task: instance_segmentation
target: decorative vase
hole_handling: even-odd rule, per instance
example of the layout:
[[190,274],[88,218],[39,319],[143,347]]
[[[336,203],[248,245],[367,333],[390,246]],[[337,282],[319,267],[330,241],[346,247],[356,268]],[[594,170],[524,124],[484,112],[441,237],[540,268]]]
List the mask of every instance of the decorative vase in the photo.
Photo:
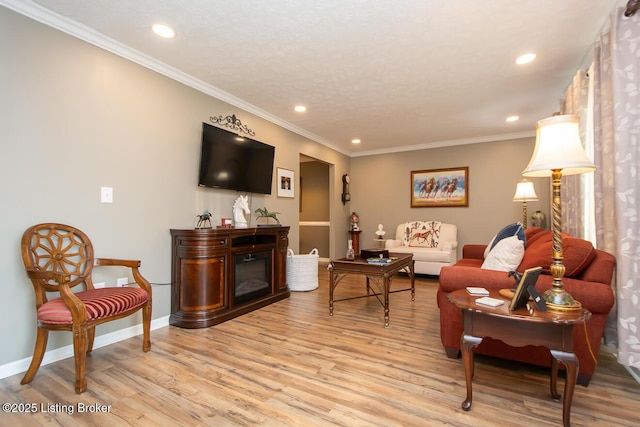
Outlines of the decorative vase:
[[349,240],[348,241],[348,247],[346,255],[346,259],[348,260],[352,260],[355,259],[355,253],[353,247],[353,243],[351,239]]
[[531,217],[531,225],[535,227],[546,228],[546,217],[544,213],[539,210],[538,209]]

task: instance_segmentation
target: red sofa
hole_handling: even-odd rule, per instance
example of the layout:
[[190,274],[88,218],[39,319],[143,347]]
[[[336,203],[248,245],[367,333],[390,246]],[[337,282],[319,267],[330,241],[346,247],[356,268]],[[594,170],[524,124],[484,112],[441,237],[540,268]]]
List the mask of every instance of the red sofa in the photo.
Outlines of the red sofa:
[[[597,366],[597,358],[608,315],[614,304],[614,295],[611,284],[615,267],[615,259],[611,254],[594,248],[590,242],[563,234],[563,260],[566,270],[563,280],[564,289],[593,314],[585,328],[577,328],[574,337],[574,352],[580,361],[578,384],[587,386]],[[463,328],[460,308],[455,307],[447,298],[450,292],[470,286],[475,286],[498,290],[513,287],[516,281],[505,272],[480,268],[483,262],[486,245],[464,245],[461,258],[455,265],[441,268],[437,298],[437,303],[440,310],[440,322],[441,340],[448,357],[455,358],[460,357],[460,340]],[[552,231],[530,226],[526,231],[525,255],[516,271],[522,272],[528,267],[543,266],[543,272],[535,285],[540,294],[551,287],[553,279],[548,269],[552,261]],[[550,366],[551,362],[550,352],[545,348],[532,346],[517,348],[509,346],[500,341],[487,338],[475,349],[476,353],[543,366]]]

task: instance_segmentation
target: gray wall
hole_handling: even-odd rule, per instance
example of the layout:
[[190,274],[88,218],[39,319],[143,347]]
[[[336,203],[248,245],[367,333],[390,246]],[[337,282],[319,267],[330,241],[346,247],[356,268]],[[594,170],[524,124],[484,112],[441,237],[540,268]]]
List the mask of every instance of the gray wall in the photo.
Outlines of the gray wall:
[[[459,256],[463,245],[469,243],[487,243],[498,230],[508,223],[522,220],[522,204],[512,201],[517,182],[522,179],[521,172],[528,163],[533,151],[535,138],[520,139],[381,155],[351,158],[351,208],[359,214],[361,231],[360,248],[374,247],[375,232],[380,222],[388,233],[384,237],[392,238],[399,223],[411,220],[437,220],[454,224],[458,226]],[[411,207],[411,171],[460,167],[469,166],[469,207]],[[533,178],[533,182],[540,201],[528,203],[528,216],[536,210],[542,210],[549,215],[549,178]]]
[[[217,225],[221,217],[231,217],[231,208],[238,192],[197,188],[197,173],[202,122],[208,122],[210,116],[236,114],[256,133],[255,138],[276,147],[275,166],[293,170],[298,179],[300,152],[331,164],[330,196],[339,198],[341,173],[349,168],[348,157],[134,63],[0,7],[0,95],[0,196],[2,211],[0,250],[3,297],[0,302],[0,336],[4,344],[0,350],[0,367],[31,356],[35,337],[34,292],[24,272],[20,254],[20,238],[26,228],[38,222],[62,222],[77,226],[92,238],[97,256],[141,259],[141,272],[152,282],[161,284],[170,282],[170,228],[193,228],[198,214],[209,208]],[[280,213],[282,224],[291,225],[290,246],[298,253],[299,194],[293,199],[275,197],[275,186],[273,196],[253,195],[252,210],[264,206]],[[167,316],[170,311],[170,286],[155,285],[153,319]],[[98,327],[98,335],[140,323],[140,316]],[[48,350],[71,344],[68,333],[51,333]],[[99,196],[101,186],[114,187],[114,204],[101,204]],[[348,208],[336,203],[330,214],[332,218],[346,218]],[[102,279],[112,286],[122,271],[105,274]],[[337,237],[346,234],[346,224],[331,230]]]

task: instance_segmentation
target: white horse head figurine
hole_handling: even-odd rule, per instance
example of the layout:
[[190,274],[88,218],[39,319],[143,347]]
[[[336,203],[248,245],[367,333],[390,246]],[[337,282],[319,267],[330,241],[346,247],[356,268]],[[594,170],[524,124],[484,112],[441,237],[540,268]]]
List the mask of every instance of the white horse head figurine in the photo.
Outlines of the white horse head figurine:
[[233,206],[234,224],[235,228],[247,228],[247,223],[244,214],[249,214],[250,210],[248,206],[248,196],[244,196],[240,195],[235,201]]

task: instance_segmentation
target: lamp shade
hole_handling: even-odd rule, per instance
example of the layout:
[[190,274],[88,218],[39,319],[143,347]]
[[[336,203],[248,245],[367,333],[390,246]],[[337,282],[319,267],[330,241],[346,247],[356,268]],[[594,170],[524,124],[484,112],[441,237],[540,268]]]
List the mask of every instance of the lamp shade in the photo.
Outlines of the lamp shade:
[[514,193],[513,201],[516,202],[537,201],[538,197],[535,191],[534,187],[533,182],[529,181],[525,179],[518,182],[515,194]]
[[596,168],[592,161],[588,158],[581,143],[579,131],[579,117],[574,115],[561,115],[551,117],[538,121],[536,128],[536,141],[532,158],[522,174],[528,177],[542,177],[551,176],[552,170],[562,170],[563,175],[579,174],[594,171]]

